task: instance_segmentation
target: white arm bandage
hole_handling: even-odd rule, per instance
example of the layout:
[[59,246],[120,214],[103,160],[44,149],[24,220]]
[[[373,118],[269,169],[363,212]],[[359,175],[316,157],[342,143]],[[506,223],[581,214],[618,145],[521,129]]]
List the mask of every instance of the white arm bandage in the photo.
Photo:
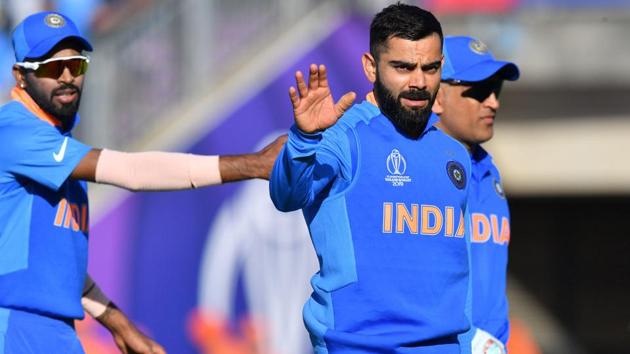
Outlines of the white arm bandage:
[[147,190],[178,190],[195,188],[219,184],[222,183],[219,166],[219,156],[207,156],[179,153],[153,152],[127,153],[103,149],[100,154],[96,168],[95,179],[97,183],[106,183],[134,191]]
[[92,279],[88,274],[85,281],[83,293],[81,300],[83,308],[91,317],[95,319],[103,314],[111,302]]

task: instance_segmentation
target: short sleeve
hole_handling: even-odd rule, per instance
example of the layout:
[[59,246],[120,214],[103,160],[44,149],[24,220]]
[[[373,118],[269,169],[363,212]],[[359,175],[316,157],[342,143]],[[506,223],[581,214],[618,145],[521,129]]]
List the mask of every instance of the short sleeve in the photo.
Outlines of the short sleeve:
[[0,140],[3,146],[0,150],[0,162],[1,168],[0,183],[18,177],[25,177],[54,190],[58,189],[68,177],[91,148],[68,135],[62,134],[54,127],[36,118],[27,116],[0,126]]

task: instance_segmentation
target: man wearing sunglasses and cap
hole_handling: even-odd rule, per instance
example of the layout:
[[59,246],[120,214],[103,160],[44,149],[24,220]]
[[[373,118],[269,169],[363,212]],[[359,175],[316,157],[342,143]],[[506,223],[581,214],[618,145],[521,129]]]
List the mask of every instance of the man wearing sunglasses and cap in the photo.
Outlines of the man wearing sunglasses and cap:
[[[281,137],[258,153],[232,156],[207,156],[159,152],[129,153],[95,149],[74,139],[70,132],[78,122],[78,111],[83,81],[90,61],[83,51],[92,51],[92,46],[70,19],[60,13],[42,12],[27,17],[15,29],[12,36],[16,62],[12,69],[17,84],[12,93],[13,100],[0,108],[0,140],[3,146],[0,152],[0,354],[84,353],[74,330],[73,320],[83,318],[82,297],[87,309],[108,326],[106,315],[124,316],[98,292],[86,275],[87,266],[88,214],[87,181],[109,184],[132,190],[173,190],[188,189],[252,178],[267,179],[276,156],[284,141]],[[120,333],[113,332],[117,343],[123,352],[164,353],[163,349],[156,345],[141,350],[121,342]]]
[[509,211],[499,172],[490,155],[480,145],[492,138],[494,123],[499,105],[499,96],[503,82],[518,80],[519,68],[513,63],[496,60],[483,42],[475,38],[463,36],[446,36],[443,45],[444,62],[441,78],[442,82],[432,109],[439,117],[438,127],[464,145],[472,156],[472,174],[468,204],[470,209],[471,223],[472,304],[473,324],[476,328],[472,342],[473,353],[503,353],[509,335],[508,306],[506,291],[506,278],[508,247],[510,236],[510,226]]

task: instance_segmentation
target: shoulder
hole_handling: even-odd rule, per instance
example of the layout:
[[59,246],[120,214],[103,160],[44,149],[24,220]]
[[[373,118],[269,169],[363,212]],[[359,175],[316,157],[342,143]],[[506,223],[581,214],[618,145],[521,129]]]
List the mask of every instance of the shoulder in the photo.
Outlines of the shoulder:
[[487,171],[497,180],[501,181],[501,176],[498,168],[493,159],[492,155],[486,150],[481,146],[477,146],[473,155],[473,158],[477,164],[484,166]]
[[470,154],[465,146],[460,142],[441,130],[437,126],[433,126],[427,130],[426,136],[431,144],[435,146],[435,148],[446,149],[448,150],[450,155],[464,160],[470,164],[471,158]]
[[20,103],[16,101],[12,101],[0,107],[0,133],[8,131],[11,131],[12,134],[21,132],[25,133],[31,129],[46,129],[57,130],[49,124],[39,119],[34,115]]
[[0,127],[27,122],[31,118],[35,118],[22,104],[16,101],[12,101],[0,107]]
[[338,138],[347,136],[350,131],[354,131],[359,125],[368,125],[372,119],[382,114],[377,107],[367,101],[362,101],[364,102],[352,106],[338,121],[335,125],[331,127],[324,132],[324,137],[329,139],[337,137]]
[[52,140],[62,137],[62,135],[55,127],[44,121],[38,118],[29,111],[19,102],[11,101],[0,108],[0,139],[5,145],[4,151],[12,151],[12,149],[19,150],[38,142]]
[[380,109],[367,101],[363,101],[362,103],[353,105],[340,119],[337,125],[342,129],[353,128],[360,124],[368,124],[374,118],[381,115]]

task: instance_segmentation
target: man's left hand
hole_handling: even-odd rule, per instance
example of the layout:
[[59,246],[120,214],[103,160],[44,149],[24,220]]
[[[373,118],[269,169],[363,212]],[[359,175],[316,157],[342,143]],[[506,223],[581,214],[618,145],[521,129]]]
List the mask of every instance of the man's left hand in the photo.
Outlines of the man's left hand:
[[165,349],[156,342],[141,332],[126,316],[121,310],[111,302],[104,314],[95,319],[110,331],[117,346],[123,354],[166,354]]

